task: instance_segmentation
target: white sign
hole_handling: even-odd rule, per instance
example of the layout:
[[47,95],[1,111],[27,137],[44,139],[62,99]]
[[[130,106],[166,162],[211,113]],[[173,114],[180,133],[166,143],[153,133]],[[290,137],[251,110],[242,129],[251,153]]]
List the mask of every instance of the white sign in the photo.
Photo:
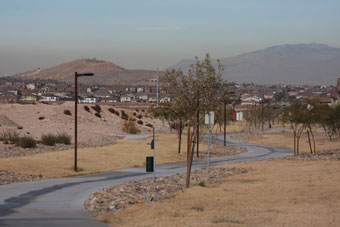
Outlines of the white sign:
[[239,121],[243,121],[243,112],[237,112],[236,115],[236,120]]
[[210,115],[210,124],[214,124],[214,112],[212,111],[210,111],[209,114],[206,114],[205,115],[205,124],[209,124],[209,115]]

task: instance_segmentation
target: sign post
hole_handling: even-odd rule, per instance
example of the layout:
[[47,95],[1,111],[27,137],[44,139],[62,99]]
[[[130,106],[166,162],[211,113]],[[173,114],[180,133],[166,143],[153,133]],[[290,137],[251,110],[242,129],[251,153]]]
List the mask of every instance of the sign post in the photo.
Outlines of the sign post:
[[210,167],[210,146],[211,130],[211,126],[210,128],[211,123],[214,123],[214,113],[213,111],[209,111],[208,114],[205,115],[205,124],[208,124],[208,170]]

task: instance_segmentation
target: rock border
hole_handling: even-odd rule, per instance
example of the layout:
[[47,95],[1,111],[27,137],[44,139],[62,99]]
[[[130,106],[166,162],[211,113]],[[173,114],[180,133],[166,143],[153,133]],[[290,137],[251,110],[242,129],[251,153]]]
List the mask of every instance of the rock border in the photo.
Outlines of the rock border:
[[[121,184],[101,189],[91,194],[84,203],[85,209],[93,215],[97,216],[102,213],[113,212],[131,205],[141,203],[155,202],[173,198],[179,191],[185,191],[185,181],[186,173],[176,174],[171,176],[152,178],[146,178],[136,181],[131,181]],[[211,167],[209,171],[209,176],[206,168],[192,171],[190,185],[193,186],[198,185],[204,187],[208,184],[212,184],[224,180],[228,177],[233,175],[246,173],[253,170],[250,168],[219,168]]]

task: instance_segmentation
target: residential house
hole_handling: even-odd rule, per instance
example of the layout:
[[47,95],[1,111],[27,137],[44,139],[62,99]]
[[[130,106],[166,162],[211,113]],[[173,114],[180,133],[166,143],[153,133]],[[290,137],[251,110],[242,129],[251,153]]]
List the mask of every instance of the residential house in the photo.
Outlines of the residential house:
[[120,102],[132,102],[135,98],[136,97],[132,94],[123,94],[125,95],[121,95],[120,98]]

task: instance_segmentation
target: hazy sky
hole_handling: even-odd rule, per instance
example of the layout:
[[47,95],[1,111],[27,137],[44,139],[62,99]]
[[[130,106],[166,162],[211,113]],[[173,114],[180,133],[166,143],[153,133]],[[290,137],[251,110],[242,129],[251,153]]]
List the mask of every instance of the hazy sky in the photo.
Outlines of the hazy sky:
[[121,1],[107,0],[0,0],[0,76],[9,75],[39,67],[44,68],[79,58],[95,58],[111,61],[123,67],[130,69],[154,69],[158,67],[162,69],[174,64],[181,59],[201,56],[205,53],[209,52],[213,58],[222,58],[274,45],[290,43],[308,43],[315,42],[327,44],[336,47],[340,47],[340,0],[334,0],[173,0],[169,1],[153,0],[127,0]]

